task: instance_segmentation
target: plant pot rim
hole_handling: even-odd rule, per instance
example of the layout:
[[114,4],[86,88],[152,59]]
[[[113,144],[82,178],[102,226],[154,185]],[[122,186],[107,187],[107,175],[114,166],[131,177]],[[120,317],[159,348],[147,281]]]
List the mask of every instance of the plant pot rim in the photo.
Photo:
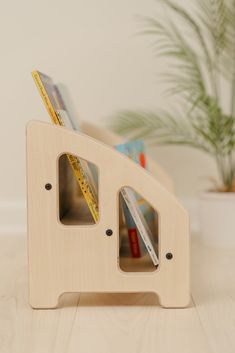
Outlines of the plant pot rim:
[[235,202],[235,192],[223,192],[209,191],[205,191],[201,193],[200,196],[201,199],[210,200],[215,200],[222,201],[222,200]]

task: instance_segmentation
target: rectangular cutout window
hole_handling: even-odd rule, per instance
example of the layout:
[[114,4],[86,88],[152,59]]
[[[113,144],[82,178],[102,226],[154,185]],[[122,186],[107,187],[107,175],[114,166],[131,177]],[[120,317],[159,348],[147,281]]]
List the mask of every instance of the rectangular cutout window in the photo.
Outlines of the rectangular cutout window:
[[[93,164],[76,156],[64,154],[59,157],[58,165],[59,171],[59,218],[62,224],[69,225],[90,225],[98,223],[99,217],[98,192],[98,168]],[[90,208],[88,205],[89,202]]]
[[[159,232],[158,221],[158,214],[144,198],[129,187],[121,188],[119,195],[119,265],[121,270],[127,272],[150,272],[155,271],[158,265],[158,236]],[[132,205],[128,204],[128,200],[127,197],[129,197],[129,201],[131,201]],[[134,211],[133,207],[137,207]],[[152,257],[149,255],[151,251]],[[136,215],[135,213],[139,214],[140,216]],[[145,241],[142,240],[144,236]]]

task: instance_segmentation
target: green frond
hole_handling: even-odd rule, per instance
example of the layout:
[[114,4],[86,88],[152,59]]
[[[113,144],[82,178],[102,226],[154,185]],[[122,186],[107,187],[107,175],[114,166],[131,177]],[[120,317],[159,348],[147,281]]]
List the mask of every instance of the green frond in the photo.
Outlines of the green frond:
[[210,38],[211,38],[214,51],[214,55],[219,56],[223,50],[225,46],[226,40],[227,18],[227,8],[225,0],[197,0],[199,7],[200,12],[199,17],[202,23],[207,30]]
[[156,144],[184,144],[191,147],[193,146],[213,155],[213,150],[207,142],[197,138],[189,124],[188,124],[182,119],[178,119],[174,117],[168,112],[162,111],[157,114],[157,113],[149,111],[130,111],[122,111],[118,113],[112,118],[110,126],[112,130],[118,133],[122,132],[123,134],[132,138],[132,139],[143,138],[149,141],[154,140]]
[[[178,63],[174,64],[177,71],[181,72],[180,75],[176,74],[172,74],[172,81],[168,81],[171,85],[172,90],[178,93],[180,92],[179,87],[184,87],[183,90],[184,91],[189,88],[193,83],[193,88],[195,93],[195,86],[201,90],[205,91],[204,83],[204,79],[202,73],[200,63],[195,52],[176,27],[174,23],[170,21],[167,23],[162,24],[157,20],[149,18],[151,19],[146,19],[146,24],[157,28],[159,32],[157,36],[156,43],[154,47],[154,52],[159,56],[166,56],[170,58],[177,59]],[[177,82],[175,82],[175,77],[177,77]],[[184,75],[181,73],[186,73]]]
[[191,29],[200,47],[206,62],[207,67],[211,72],[212,66],[212,60],[209,48],[204,38],[202,29],[195,19],[194,19],[192,15],[188,13],[185,9],[174,2],[173,2],[169,0],[159,0],[172,10],[174,14],[178,15],[178,16],[183,22],[185,24]]
[[[146,110],[124,110],[117,113],[111,120],[110,128],[120,134],[129,136],[131,138],[144,138],[151,144],[161,145],[165,144],[184,145],[198,149],[212,156],[216,162],[221,180],[226,190],[230,191],[235,178],[235,159],[233,158],[235,146],[235,0],[195,0],[197,9],[193,14],[173,0],[157,0],[158,4],[167,7],[167,18],[145,17],[142,22],[144,27],[141,33],[152,38],[154,55],[160,60],[167,58],[169,69],[158,77],[158,82],[160,78],[167,84],[166,96],[176,95],[182,107],[181,111],[175,111],[158,110],[154,112]],[[225,111],[221,104],[223,91],[220,86],[222,77],[226,79],[230,87],[230,107]],[[182,31],[178,25],[179,20],[183,24]]]

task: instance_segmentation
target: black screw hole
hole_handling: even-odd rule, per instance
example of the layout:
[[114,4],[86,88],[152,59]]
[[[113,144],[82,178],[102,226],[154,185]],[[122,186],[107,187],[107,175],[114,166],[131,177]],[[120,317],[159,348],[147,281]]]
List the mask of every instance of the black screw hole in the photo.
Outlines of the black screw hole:
[[45,184],[45,189],[47,190],[51,190],[52,189],[52,185],[50,183],[46,183],[48,184]]
[[173,254],[171,253],[167,253],[166,256],[167,259],[170,260],[173,258]]
[[113,232],[111,229],[107,229],[106,231],[106,235],[109,236],[110,236],[114,233]]

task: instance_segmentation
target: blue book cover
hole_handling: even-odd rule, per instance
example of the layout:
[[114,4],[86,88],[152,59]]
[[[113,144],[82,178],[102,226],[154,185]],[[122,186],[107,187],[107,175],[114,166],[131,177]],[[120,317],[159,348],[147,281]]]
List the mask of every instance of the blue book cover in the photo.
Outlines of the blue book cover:
[[[140,235],[135,223],[129,210],[123,198],[122,199],[122,205],[125,219],[128,231],[128,235],[131,255],[134,257],[139,257],[146,253],[146,247]],[[146,157],[144,142],[141,140],[136,140],[121,144],[116,146],[116,149],[127,156],[138,164],[144,168],[146,168],[146,160],[145,155]],[[146,221],[150,228],[154,221],[154,213],[150,205],[139,195],[132,191],[135,195],[135,198],[138,204],[138,206]]]

